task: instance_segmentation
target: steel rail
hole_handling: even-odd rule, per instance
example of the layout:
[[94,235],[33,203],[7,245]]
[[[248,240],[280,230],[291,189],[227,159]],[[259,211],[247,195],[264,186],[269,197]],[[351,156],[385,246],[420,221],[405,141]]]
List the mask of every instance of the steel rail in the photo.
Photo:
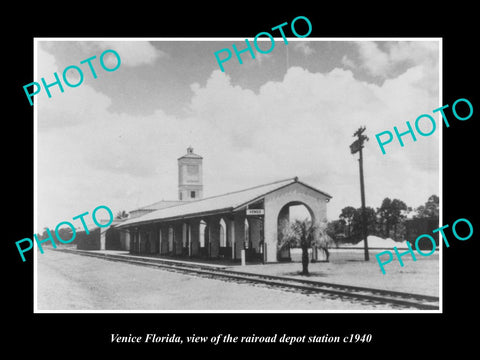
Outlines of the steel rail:
[[166,270],[198,275],[211,278],[221,278],[234,280],[241,282],[259,283],[275,287],[300,290],[309,293],[323,293],[338,296],[344,298],[354,298],[384,304],[390,304],[402,307],[407,307],[428,310],[439,310],[439,298],[432,296],[400,292],[396,291],[322,282],[304,279],[297,279],[272,275],[261,274],[230,270],[218,267],[214,268],[196,263],[182,262],[174,262],[162,259],[146,259],[144,258],[134,259],[130,256],[100,253],[63,249],[55,249],[58,251],[122,262],[138,265],[164,269]]

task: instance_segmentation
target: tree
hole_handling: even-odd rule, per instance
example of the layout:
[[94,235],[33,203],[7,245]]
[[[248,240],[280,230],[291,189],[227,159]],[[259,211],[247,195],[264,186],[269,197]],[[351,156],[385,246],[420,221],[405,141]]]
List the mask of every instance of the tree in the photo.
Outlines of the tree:
[[381,205],[380,208],[377,208],[377,215],[379,216],[379,220],[381,224],[382,228],[383,237],[385,237],[385,238],[389,236],[391,220],[391,212],[390,214],[391,206],[391,199],[387,197],[383,200]]
[[129,214],[124,210],[120,210],[122,211],[118,211],[115,217],[117,219],[124,219],[129,217]]
[[308,256],[308,250],[312,245],[315,240],[315,232],[317,228],[310,220],[306,219],[302,221],[297,219],[293,224],[292,222],[288,228],[287,226],[284,234],[283,243],[281,244],[281,248],[295,244],[299,245],[302,251],[302,275],[309,275],[308,266],[309,261]]
[[394,231],[393,234],[393,238],[396,239],[397,237],[397,225],[398,225],[404,221],[405,217],[404,212],[407,211],[407,206],[403,201],[396,199],[394,199],[391,204],[392,210],[392,223]]
[[[76,233],[74,238],[72,228],[68,227],[69,226],[59,227],[58,231],[54,231],[50,230],[50,233],[56,245],[63,245],[67,243],[70,244],[76,244],[77,242]],[[43,240],[49,238],[50,236],[47,231],[47,228],[45,227],[43,232],[41,236],[39,236],[39,240]],[[45,243],[48,244],[52,244],[49,242]],[[59,238],[63,240],[61,242]]]
[[383,200],[381,207],[377,209],[377,215],[379,216],[382,226],[385,226],[383,233],[384,238],[391,237],[390,232],[393,226],[393,237],[396,238],[397,232],[397,226],[405,217],[402,212],[407,210],[407,205],[402,201],[398,199],[392,200],[388,197]]
[[356,209],[355,208],[351,206],[347,206],[341,210],[341,213],[339,217],[341,219],[345,222],[346,226],[346,237],[350,237],[351,236],[352,226],[351,228],[352,224],[353,217],[356,211]]
[[[355,209],[352,219],[352,239],[356,240],[358,239],[362,239],[363,235],[362,229],[363,225],[362,212],[362,208],[357,208],[359,209]],[[376,213],[374,209],[370,207],[365,207],[366,216],[367,230],[366,232],[367,236],[370,235],[375,234],[376,230],[376,226],[377,220]]]
[[330,261],[329,260],[329,253],[328,248],[333,245],[337,245],[334,239],[330,234],[329,224],[325,221],[317,227],[316,231],[316,236],[314,236],[313,243],[316,249],[319,249],[324,252],[326,258],[326,262]]
[[341,241],[341,239],[345,239],[346,233],[345,235],[346,229],[346,224],[345,220],[341,219],[337,220],[334,220],[327,223],[325,231],[326,231],[327,235],[337,243]]
[[439,216],[439,197],[436,195],[431,195],[425,204],[420,206],[416,209],[417,213],[417,215],[413,217],[418,218],[438,218]]

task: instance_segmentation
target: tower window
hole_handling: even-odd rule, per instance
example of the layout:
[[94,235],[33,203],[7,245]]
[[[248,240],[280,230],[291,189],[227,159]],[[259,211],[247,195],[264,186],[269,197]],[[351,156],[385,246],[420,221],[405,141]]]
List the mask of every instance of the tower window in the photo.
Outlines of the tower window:
[[182,192],[179,192],[179,200],[182,200]]
[[190,196],[192,197],[190,198],[195,198],[195,191],[191,191]]

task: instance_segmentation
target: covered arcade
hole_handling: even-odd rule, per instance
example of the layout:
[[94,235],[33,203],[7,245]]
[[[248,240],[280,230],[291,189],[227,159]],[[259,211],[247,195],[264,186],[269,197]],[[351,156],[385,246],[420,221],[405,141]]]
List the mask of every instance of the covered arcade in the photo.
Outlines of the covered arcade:
[[127,220],[115,226],[120,230],[126,231],[131,253],[179,256],[194,258],[220,258],[240,260],[244,248],[247,262],[276,262],[281,260],[282,256],[277,246],[281,240],[282,226],[288,224],[290,206],[305,205],[314,224],[319,225],[326,220],[326,204],[331,199],[330,195],[300,181],[295,177],[225,194],[183,203],[154,211],[142,216]]

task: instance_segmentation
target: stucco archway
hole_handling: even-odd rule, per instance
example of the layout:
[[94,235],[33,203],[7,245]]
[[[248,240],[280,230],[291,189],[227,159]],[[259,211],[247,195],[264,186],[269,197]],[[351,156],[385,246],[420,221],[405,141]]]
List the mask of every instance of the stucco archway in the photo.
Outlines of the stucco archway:
[[291,245],[285,243],[285,239],[289,234],[291,228],[291,224],[296,220],[309,222],[315,224],[316,220],[313,210],[305,203],[298,201],[290,201],[281,207],[277,215],[277,242],[278,246],[277,257],[277,261],[291,261]]

